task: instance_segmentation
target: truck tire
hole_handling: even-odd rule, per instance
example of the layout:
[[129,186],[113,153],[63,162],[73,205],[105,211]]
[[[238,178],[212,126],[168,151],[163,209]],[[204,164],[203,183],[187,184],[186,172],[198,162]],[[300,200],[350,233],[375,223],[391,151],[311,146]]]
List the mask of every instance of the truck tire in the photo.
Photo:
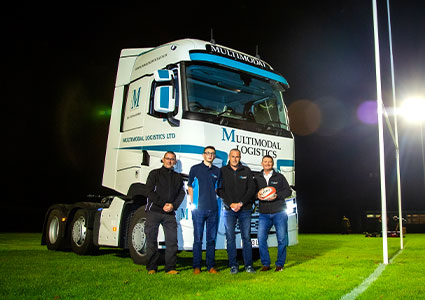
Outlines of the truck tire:
[[76,212],[71,224],[70,240],[71,245],[73,252],[74,252],[80,255],[90,254],[94,254],[98,249],[98,247],[94,245],[93,240],[93,234],[92,229],[88,229],[88,211],[85,209],[80,209]]
[[57,209],[53,209],[50,213],[48,219],[45,232],[45,237],[47,248],[50,250],[64,250],[64,236],[65,224],[62,220],[63,216],[61,211]]
[[128,234],[128,243],[130,255],[132,259],[135,264],[146,265],[147,263],[147,255],[146,238],[145,227],[146,217],[145,206],[138,208],[131,219]]

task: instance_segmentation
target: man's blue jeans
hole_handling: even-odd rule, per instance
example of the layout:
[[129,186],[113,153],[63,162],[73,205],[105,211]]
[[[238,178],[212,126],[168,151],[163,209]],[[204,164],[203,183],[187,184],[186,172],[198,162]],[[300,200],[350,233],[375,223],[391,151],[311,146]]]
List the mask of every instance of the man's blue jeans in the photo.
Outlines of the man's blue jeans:
[[251,231],[251,210],[241,210],[237,212],[230,210],[224,210],[224,224],[226,233],[227,247],[228,258],[230,267],[234,266],[238,266],[237,260],[236,245],[236,238],[235,229],[236,223],[238,220],[241,233],[242,242],[243,248],[243,255],[244,263],[245,267],[252,266],[252,247],[250,235]]
[[277,259],[274,265],[278,266],[283,267],[285,263],[286,259],[286,248],[288,244],[288,235],[287,231],[288,225],[288,217],[285,211],[272,214],[259,214],[259,223],[258,234],[259,248],[261,261],[263,266],[270,266],[271,263],[268,249],[268,245],[267,240],[269,231],[274,224],[276,230],[276,234],[278,245],[278,252]]
[[194,233],[193,254],[193,268],[201,268],[202,252],[202,246],[204,227],[206,223],[206,264],[208,270],[215,266],[215,250],[216,240],[218,225],[218,212],[210,210],[202,210],[196,209],[192,211],[192,216]]

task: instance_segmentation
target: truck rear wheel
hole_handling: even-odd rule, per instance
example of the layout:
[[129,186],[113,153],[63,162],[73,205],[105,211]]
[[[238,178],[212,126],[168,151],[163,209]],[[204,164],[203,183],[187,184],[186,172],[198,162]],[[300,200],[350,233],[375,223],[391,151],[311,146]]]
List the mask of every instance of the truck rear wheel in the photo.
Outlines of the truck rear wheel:
[[143,206],[136,210],[131,220],[129,229],[128,236],[129,249],[130,255],[135,264],[147,265],[147,255],[146,238],[145,227],[146,217],[145,206]]
[[96,252],[98,248],[93,243],[93,234],[92,229],[88,229],[88,211],[85,209],[79,209],[76,213],[73,219],[71,226],[71,230],[70,239],[72,250],[79,255],[92,254]]
[[50,212],[47,223],[45,233],[45,237],[47,248],[50,250],[60,250],[64,249],[64,231],[65,225],[62,221],[62,215],[61,210],[55,209]]

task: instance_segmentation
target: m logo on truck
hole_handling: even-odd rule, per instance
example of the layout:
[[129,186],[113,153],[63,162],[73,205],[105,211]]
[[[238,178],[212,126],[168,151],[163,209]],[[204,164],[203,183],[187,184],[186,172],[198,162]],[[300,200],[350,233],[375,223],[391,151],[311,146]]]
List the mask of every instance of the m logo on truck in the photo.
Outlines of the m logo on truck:
[[222,141],[226,141],[226,140],[228,141],[235,142],[234,134],[235,130],[233,128],[230,132],[229,134],[226,129],[227,128],[222,128],[223,132]]
[[131,102],[131,107],[130,107],[132,110],[138,108],[139,106],[139,100],[141,87],[139,87],[137,91],[137,92],[136,94],[136,89],[133,90],[133,98]]

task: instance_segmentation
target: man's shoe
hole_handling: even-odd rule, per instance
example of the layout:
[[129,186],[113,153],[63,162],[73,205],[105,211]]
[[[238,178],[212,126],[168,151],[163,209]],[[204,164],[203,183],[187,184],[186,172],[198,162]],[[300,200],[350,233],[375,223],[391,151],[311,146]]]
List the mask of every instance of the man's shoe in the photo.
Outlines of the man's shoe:
[[263,272],[271,270],[270,266],[263,266],[260,271]]
[[246,269],[246,272],[251,273],[256,273],[256,271],[252,266],[248,266],[244,269]]
[[277,266],[275,270],[275,272],[278,272],[283,271],[284,267],[278,266]]
[[201,273],[201,269],[199,268],[195,268],[194,267],[193,274],[197,275]]
[[230,273],[233,274],[233,275],[238,273],[239,271],[238,266],[232,266],[230,269]]
[[175,270],[171,270],[167,272],[166,273],[166,274],[175,275],[181,273],[179,271]]
[[150,270],[149,269],[148,274],[155,274],[156,272],[156,270]]
[[207,271],[211,274],[216,274],[219,272],[213,267],[211,268]]

